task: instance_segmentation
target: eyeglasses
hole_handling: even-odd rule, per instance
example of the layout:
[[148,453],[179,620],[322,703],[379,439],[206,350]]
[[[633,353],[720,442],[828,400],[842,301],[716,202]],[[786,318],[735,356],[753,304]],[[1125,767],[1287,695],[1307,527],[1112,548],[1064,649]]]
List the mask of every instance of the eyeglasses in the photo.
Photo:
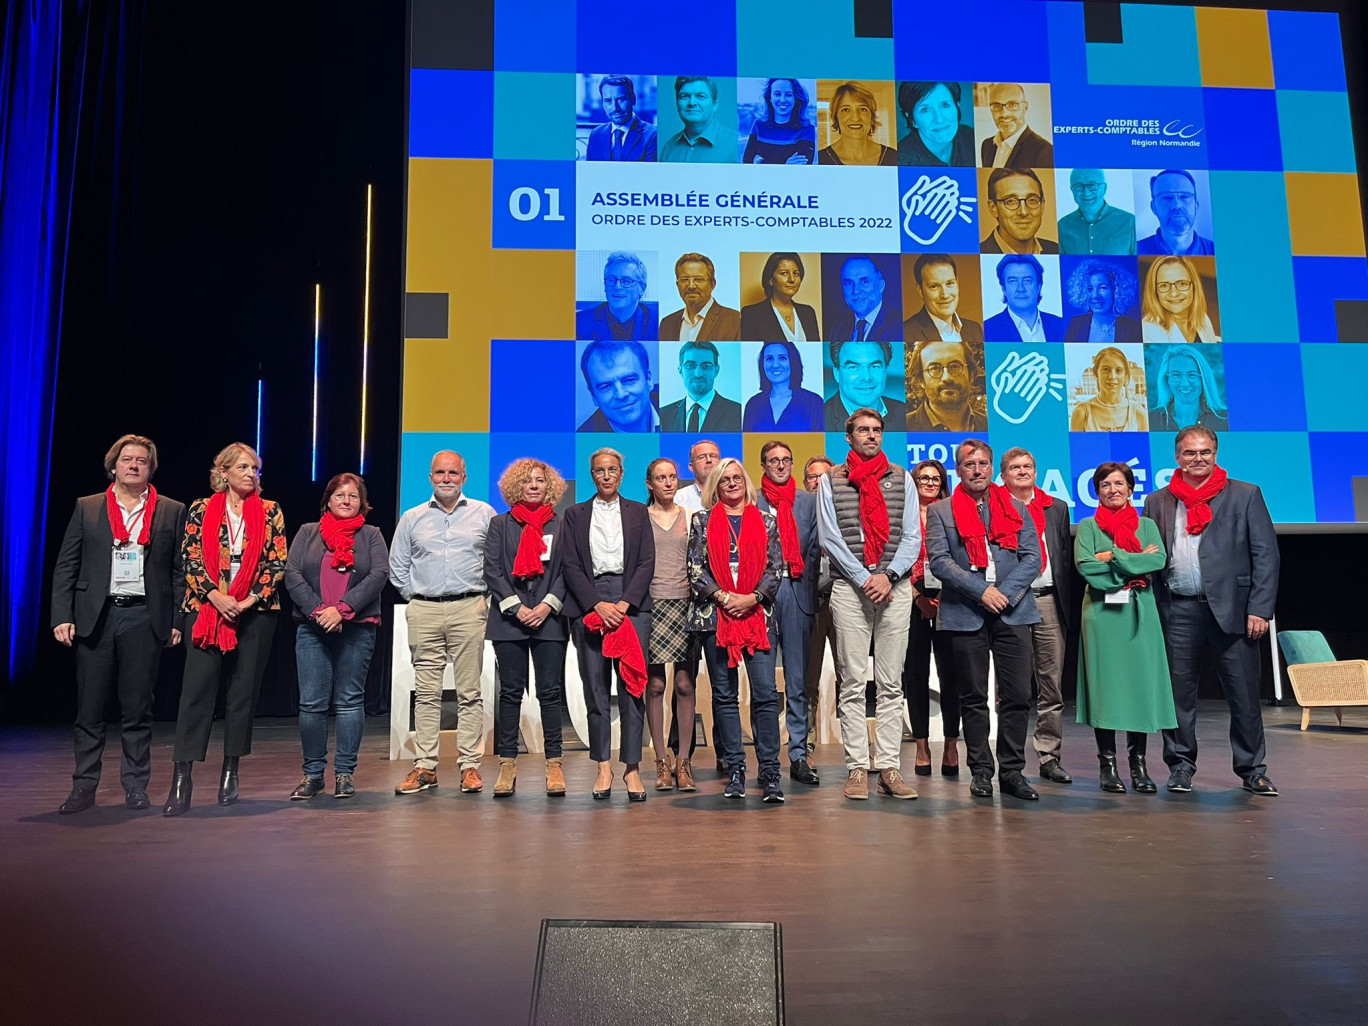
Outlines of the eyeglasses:
[[627,277],[623,277],[605,276],[603,280],[606,288],[613,288],[619,286],[623,288],[631,288],[635,287],[640,283],[635,278]]
[[914,478],[914,481],[919,484],[930,485],[935,485],[939,486],[942,482],[938,475],[922,475]]
[[717,363],[710,361],[699,362],[687,361],[680,365],[681,370],[691,373],[697,371],[701,371],[705,373],[709,373],[717,370]]
[[1037,195],[1024,198],[1014,197],[1006,197],[991,201],[1011,212],[1017,211],[1023,203],[1029,211],[1038,210],[1042,205],[1042,199]]
[[980,460],[976,461],[967,461],[959,464],[966,469],[991,469],[992,465],[991,461],[985,460]]
[[1189,460],[1200,458],[1203,459],[1208,459],[1215,455],[1215,450],[1209,449],[1194,450],[1188,449],[1183,450],[1178,454],[1183,458]]
[[769,466],[778,467],[791,466],[794,462],[793,457],[773,457],[765,460],[764,463]]
[[1000,114],[1005,110],[1010,113],[1016,114],[1023,105],[1021,101],[1012,101],[1005,103],[989,103],[990,112],[994,114]]
[[1155,287],[1158,294],[1163,295],[1169,294],[1171,290],[1175,290],[1179,293],[1185,294],[1191,290],[1193,283],[1189,280],[1180,280],[1172,282],[1158,282]]
[[1077,182],[1070,185],[1071,191],[1076,193],[1081,192],[1088,193],[1095,192],[1105,187],[1105,183],[1085,182]]
[[1166,374],[1168,380],[1172,382],[1182,382],[1201,383],[1201,373],[1196,371],[1191,372],[1171,371]]
[[612,466],[595,468],[591,472],[592,477],[602,477],[607,478],[618,477],[622,475],[622,471],[621,467]]
[[745,482],[744,478],[738,475],[729,475],[722,477],[719,481],[719,485],[724,486],[744,486]]
[[968,369],[964,362],[956,360],[947,364],[931,363],[924,366],[924,375],[933,378],[943,377],[947,372],[951,377],[956,377],[962,374]]
[[687,286],[699,286],[708,285],[710,278],[699,276],[690,276],[688,277],[677,277],[675,280],[678,285]]

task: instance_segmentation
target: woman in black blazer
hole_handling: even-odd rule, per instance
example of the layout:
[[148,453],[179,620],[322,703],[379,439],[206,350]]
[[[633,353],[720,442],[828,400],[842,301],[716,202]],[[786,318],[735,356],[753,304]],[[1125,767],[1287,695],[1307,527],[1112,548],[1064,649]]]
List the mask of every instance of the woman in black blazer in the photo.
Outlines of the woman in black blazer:
[[806,272],[800,255],[794,252],[771,253],[764,266],[760,280],[767,296],[764,301],[742,308],[740,338],[746,341],[779,342],[787,340],[791,342],[816,341],[821,340],[815,308],[796,302],[794,298],[801,287]]
[[499,479],[499,488],[511,511],[492,518],[486,535],[484,573],[491,604],[485,637],[494,644],[499,687],[496,726],[500,771],[493,793],[496,798],[514,794],[521,702],[529,686],[529,655],[533,666],[543,728],[547,795],[562,796],[567,792],[562,767],[562,715],[567,626],[562,612],[565,594],[558,535],[564,520],[554,512],[567,485],[554,468],[538,460],[523,457],[510,464]]
[[283,581],[295,607],[297,668],[300,692],[299,723],[304,759],[302,780],[289,797],[294,801],[309,800],[324,789],[328,734],[327,713],[331,701],[336,703],[337,739],[334,759],[335,799],[354,796],[354,774],[365,721],[364,700],[366,680],[381,618],[381,594],[388,577],[388,553],[381,530],[364,522],[369,508],[365,483],[359,475],[344,473],[334,476],[325,487],[320,522],[303,524],[290,547]]

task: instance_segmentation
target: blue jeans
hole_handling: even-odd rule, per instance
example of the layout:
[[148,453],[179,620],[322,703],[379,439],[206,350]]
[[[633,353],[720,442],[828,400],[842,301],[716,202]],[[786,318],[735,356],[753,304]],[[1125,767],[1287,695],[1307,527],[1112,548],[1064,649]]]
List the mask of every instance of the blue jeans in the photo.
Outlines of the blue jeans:
[[322,778],[326,767],[328,731],[327,716],[329,705],[335,698],[337,729],[337,744],[334,762],[335,774],[354,775],[365,720],[364,703],[365,684],[376,637],[376,625],[347,623],[340,632],[329,634],[310,621],[297,626],[296,655],[300,695],[299,724],[304,758],[303,772],[309,778]]
[[[779,727],[779,703],[775,674],[775,646],[778,641],[772,621],[770,627],[770,650],[744,656],[750,687],[751,726],[754,739],[760,779],[779,775],[780,732]],[[739,708],[739,668],[728,667],[727,651],[717,645],[715,631],[703,634],[703,647],[710,680],[715,728],[721,756],[728,769],[744,768],[745,764]]]

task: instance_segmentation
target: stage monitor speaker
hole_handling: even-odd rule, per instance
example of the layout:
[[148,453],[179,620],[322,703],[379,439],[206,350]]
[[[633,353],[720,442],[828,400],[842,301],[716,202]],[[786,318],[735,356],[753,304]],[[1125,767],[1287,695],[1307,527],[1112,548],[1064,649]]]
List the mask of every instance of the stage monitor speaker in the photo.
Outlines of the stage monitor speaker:
[[680,1026],[783,1026],[784,1012],[781,929],[778,923],[548,920],[542,922],[530,1018],[531,1026],[659,1026],[662,1022]]

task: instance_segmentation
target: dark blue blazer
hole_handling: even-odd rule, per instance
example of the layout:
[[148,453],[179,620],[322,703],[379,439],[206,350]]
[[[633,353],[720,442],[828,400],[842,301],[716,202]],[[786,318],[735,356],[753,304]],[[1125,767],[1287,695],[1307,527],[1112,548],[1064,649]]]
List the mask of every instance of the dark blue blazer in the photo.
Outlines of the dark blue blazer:
[[[532,609],[552,595],[563,608],[566,595],[563,567],[563,517],[557,513],[544,527],[543,534],[552,536],[548,561],[543,564],[544,574],[524,580],[513,577],[512,571],[524,528],[508,512],[492,517],[487,533],[484,549],[484,578],[491,597],[485,637],[490,641],[565,640],[568,636],[566,619],[555,611],[535,630],[530,630],[517,619],[516,614],[519,604]],[[518,600],[504,612],[503,605],[511,597]]]
[[[607,341],[612,340],[611,319],[607,302],[579,310],[576,316],[575,339],[580,340]],[[632,316],[633,330],[632,341],[654,341],[658,339],[659,330],[657,315],[657,303],[639,303]]]
[[[885,301],[879,312],[879,316],[870,326],[866,337],[866,341],[882,341],[891,342],[903,340],[903,329],[901,312],[896,303]],[[832,342],[842,342],[852,340],[857,319],[852,311],[842,304],[839,312],[832,315],[828,321],[826,334],[824,340]]]
[[[639,117],[635,117],[626,134],[620,161],[655,161],[657,157],[657,130],[655,126],[645,124]],[[614,127],[610,122],[594,128],[588,137],[586,159],[592,161],[609,161],[611,150],[611,134]]]
[[[1022,343],[1022,339],[1008,311],[1004,310],[998,314],[985,320],[983,327],[985,341]],[[1066,326],[1062,317],[1040,311],[1047,342],[1064,342]]]
[[[804,490],[799,482],[795,491],[794,512],[804,564],[804,571],[801,579],[786,578],[780,582],[782,587],[784,581],[793,586],[800,610],[806,615],[815,616],[818,609],[818,583],[821,553],[818,541],[816,499],[814,495]],[[757,496],[757,505],[763,512],[775,514],[777,523],[777,514],[762,493]]]
[[[983,626],[985,610],[978,601],[988,586],[983,569],[971,570],[966,547],[955,526],[951,498],[936,501],[928,508],[925,537],[928,562],[932,572],[943,584],[936,627],[943,630],[972,631]],[[1030,586],[1041,571],[1040,545],[1033,518],[1025,505],[1013,499],[1017,512],[1023,519],[1016,552],[989,542],[997,578],[995,586],[1011,603],[1000,616],[1002,622],[1016,626],[1038,623],[1040,618]]]

